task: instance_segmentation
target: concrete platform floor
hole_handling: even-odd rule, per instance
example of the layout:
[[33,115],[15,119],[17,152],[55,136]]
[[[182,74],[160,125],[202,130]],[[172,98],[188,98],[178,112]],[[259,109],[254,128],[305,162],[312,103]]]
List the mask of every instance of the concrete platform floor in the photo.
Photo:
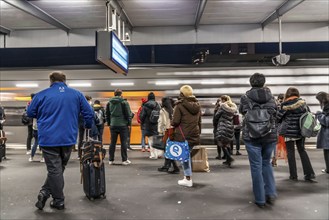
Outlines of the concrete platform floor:
[[[75,159],[78,155],[74,152],[65,172],[65,201],[66,209],[61,211],[50,209],[49,204],[50,198],[43,211],[37,210],[34,206],[38,192],[46,177],[46,168],[44,163],[36,162],[28,163],[28,157],[23,150],[8,149],[7,154],[8,159],[0,163],[1,180],[0,191],[1,198],[0,219],[94,219],[222,219],[329,219],[328,207],[329,203],[329,175],[320,173],[324,165],[322,150],[308,150],[312,164],[317,176],[318,183],[307,183],[303,181],[303,175],[299,156],[297,163],[300,182],[289,182],[288,167],[284,160],[279,160],[279,166],[275,168],[275,177],[279,196],[275,205],[260,209],[253,204],[253,197],[248,159],[245,150],[241,150],[242,156],[235,156],[236,160],[232,168],[225,167],[220,160],[215,160],[216,150],[212,148],[208,150],[211,173],[194,173],[193,178],[194,184],[193,188],[185,188],[177,185],[177,180],[181,179],[183,175],[176,175],[158,172],[157,168],[163,164],[163,159],[155,160],[148,159],[148,153],[143,153],[137,150],[128,152],[129,158],[133,163],[129,166],[118,165],[114,166],[106,165],[107,197],[102,200],[89,201],[84,195],[80,179],[79,161]],[[116,153],[116,161],[121,161],[119,149]],[[40,159],[40,155],[36,155],[36,159]]]

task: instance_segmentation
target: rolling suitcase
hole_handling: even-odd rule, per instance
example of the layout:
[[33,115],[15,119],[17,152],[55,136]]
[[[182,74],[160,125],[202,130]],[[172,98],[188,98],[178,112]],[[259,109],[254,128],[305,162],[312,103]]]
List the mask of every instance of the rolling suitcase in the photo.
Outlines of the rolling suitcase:
[[2,159],[6,159],[6,144],[7,138],[5,136],[5,132],[2,130],[0,130],[0,162],[2,162]]
[[85,138],[82,149],[82,156],[80,161],[81,173],[81,180],[85,194],[89,200],[93,200],[97,198],[105,198],[106,189],[105,172],[105,167],[103,161],[107,151],[103,147],[102,142],[91,139],[88,134],[89,131],[87,129]]
[[93,163],[84,163],[83,166],[83,188],[86,195],[88,199],[93,200],[97,198],[105,198],[106,189],[105,178],[105,170],[104,163],[101,164],[100,167],[95,167]]

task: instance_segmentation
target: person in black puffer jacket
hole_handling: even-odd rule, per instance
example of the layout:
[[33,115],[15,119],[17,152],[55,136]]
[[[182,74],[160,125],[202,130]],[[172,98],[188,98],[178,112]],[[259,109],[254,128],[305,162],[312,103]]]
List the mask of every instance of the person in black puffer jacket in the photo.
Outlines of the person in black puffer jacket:
[[145,134],[148,138],[149,145],[150,147],[150,158],[153,159],[158,159],[158,150],[153,148],[152,146],[153,140],[153,136],[158,134],[158,123],[151,123],[150,118],[151,113],[153,109],[159,108],[160,111],[160,106],[155,100],[155,96],[153,92],[148,93],[148,100],[147,102],[143,104],[142,110],[140,114],[141,128],[141,130],[144,130]]
[[294,145],[296,144],[298,152],[300,156],[304,173],[304,180],[310,182],[314,182],[315,176],[310,160],[307,153],[305,149],[305,137],[302,137],[299,123],[300,117],[306,112],[310,110],[306,104],[305,100],[301,99],[298,89],[293,87],[289,87],[285,94],[285,100],[281,105],[281,109],[277,115],[278,121],[281,124],[279,130],[279,134],[284,136],[286,145],[288,162],[290,175],[290,179],[294,181],[298,181],[295,153]]
[[234,114],[237,110],[237,106],[232,102],[230,97],[226,95],[222,95],[224,96],[221,96],[221,104],[214,117],[213,122],[214,127],[216,126],[215,136],[218,142],[218,146],[219,144],[223,150],[226,160],[223,164],[227,165],[230,167],[232,162],[234,161],[234,160],[231,155],[229,148],[234,135],[234,131],[233,118]]
[[271,166],[270,162],[272,154],[277,142],[277,131],[275,123],[275,118],[277,107],[275,100],[269,88],[264,87],[265,81],[265,76],[259,73],[255,73],[250,78],[250,85],[253,87],[241,97],[239,111],[242,115],[246,115],[250,109],[249,103],[251,102],[260,104],[271,116],[271,129],[266,135],[260,138],[251,138],[249,132],[245,117],[242,125],[243,137],[249,159],[255,200],[256,205],[261,208],[265,207],[265,203],[272,204],[277,196],[275,183],[272,166]]
[[323,149],[325,164],[326,168],[321,171],[325,173],[329,174],[329,94],[325,92],[320,92],[316,95],[316,99],[320,102],[320,107],[321,105],[322,112],[317,112],[316,116],[321,125],[321,128],[319,133],[317,137],[317,149]]

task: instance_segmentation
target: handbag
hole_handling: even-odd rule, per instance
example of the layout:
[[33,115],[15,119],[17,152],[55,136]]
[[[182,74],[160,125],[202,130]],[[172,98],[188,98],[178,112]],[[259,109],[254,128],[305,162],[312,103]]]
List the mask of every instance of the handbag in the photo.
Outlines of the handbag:
[[190,152],[188,143],[182,131],[180,125],[179,127],[180,131],[185,141],[181,142],[177,141],[172,141],[168,138],[166,143],[165,154],[164,156],[168,159],[173,160],[184,162],[188,161],[190,157]]
[[163,150],[164,152],[166,145],[166,141],[162,140],[164,139],[164,135],[160,135],[162,134],[158,135],[154,135],[153,138],[153,142],[152,147],[159,150]]

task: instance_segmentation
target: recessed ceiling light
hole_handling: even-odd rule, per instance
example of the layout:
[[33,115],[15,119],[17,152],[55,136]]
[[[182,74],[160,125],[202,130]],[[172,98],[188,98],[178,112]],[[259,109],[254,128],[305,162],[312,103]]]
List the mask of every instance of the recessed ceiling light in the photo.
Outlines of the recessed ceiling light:
[[26,88],[35,88],[39,86],[38,84],[34,83],[20,83],[15,85],[17,86],[15,87]]
[[134,82],[113,82],[112,81],[111,86],[134,86]]
[[90,83],[69,83],[68,85],[72,87],[90,87],[93,85]]

